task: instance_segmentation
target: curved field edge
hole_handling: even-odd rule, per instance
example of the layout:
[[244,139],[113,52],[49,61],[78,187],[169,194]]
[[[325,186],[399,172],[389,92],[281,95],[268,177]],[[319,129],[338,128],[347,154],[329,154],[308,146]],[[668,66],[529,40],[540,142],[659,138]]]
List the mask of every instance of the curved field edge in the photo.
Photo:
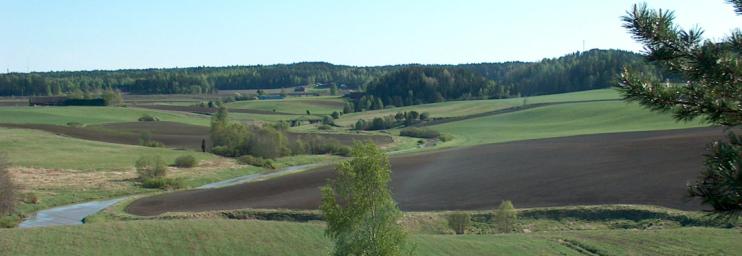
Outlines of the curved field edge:
[[344,115],[335,122],[342,125],[350,125],[354,123],[359,119],[371,120],[375,117],[380,117],[388,115],[393,115],[398,112],[407,111],[428,112],[434,118],[444,118],[459,117],[495,111],[528,104],[552,103],[582,101],[609,100],[620,100],[620,96],[617,91],[610,89],[603,89],[599,90],[595,90],[558,94],[528,97],[501,99],[479,100],[451,101],[391,108],[379,110],[351,113]]
[[141,156],[154,155],[159,155],[168,163],[172,162],[176,157],[189,154],[194,156],[198,160],[209,160],[218,158],[214,155],[198,152],[118,144],[85,140],[59,136],[51,133],[36,130],[24,129],[14,129],[0,128],[0,151],[7,154],[12,165],[25,167],[40,168],[87,170],[116,169],[127,169],[133,167],[134,162]]
[[[0,230],[0,248],[10,255],[211,255],[328,255],[332,246],[331,241],[323,235],[323,223],[298,223],[263,221],[209,220],[170,220],[166,221],[142,221],[120,222],[49,228]],[[524,234],[482,235],[438,235],[410,234],[410,242],[415,246],[414,255],[489,255],[493,254],[514,255],[581,255],[585,250],[602,255],[648,254],[657,255],[702,254],[711,252],[719,254],[734,254],[742,250],[742,244],[737,242],[742,232],[738,229],[690,228],[661,230],[616,230],[549,232]]]
[[709,126],[699,121],[679,122],[673,119],[669,114],[653,112],[644,108],[637,104],[618,101],[604,101],[600,102],[571,103],[551,105],[494,115],[429,126],[427,127],[453,136],[453,140],[442,145],[446,147],[464,146],[536,139],[607,133],[642,131],[666,130],[704,127]]
[[[651,205],[622,205],[593,205],[527,208],[517,209],[518,218],[514,226],[514,233],[523,233],[551,231],[598,230],[623,229],[661,229],[685,227],[731,227],[741,225],[742,220],[735,223],[721,221],[704,212],[694,211],[686,211]],[[322,221],[324,216],[317,210],[259,209],[246,209],[193,212],[170,212],[155,216],[140,216],[127,213],[125,209],[131,202],[149,195],[139,195],[118,203],[85,219],[85,223],[99,223],[115,221],[129,221],[148,220],[152,221],[165,220],[223,219],[304,222]],[[453,234],[453,230],[448,227],[446,217],[452,213],[466,213],[470,215],[473,223],[467,232],[481,234],[497,233],[493,210],[453,211],[404,212],[401,224],[409,231],[422,234]]]
[[85,107],[70,106],[66,107],[4,107],[0,108],[0,119],[2,123],[33,124],[43,124],[66,125],[69,123],[77,123],[86,125],[91,124],[99,124],[123,122],[135,122],[140,117],[145,114],[158,117],[161,121],[168,121],[205,126],[209,126],[209,121],[208,117],[200,115],[155,110],[130,107]]
[[344,100],[340,97],[291,97],[280,100],[258,100],[240,101],[228,103],[226,107],[238,109],[247,109],[271,112],[278,112],[302,115],[308,111],[312,114],[317,115],[328,115],[335,111],[342,111],[344,104]]
[[[11,165],[11,174],[21,188],[22,197],[32,196],[38,200],[28,202],[24,199],[18,206],[18,213],[22,217],[39,210],[70,204],[94,200],[109,199],[129,195],[158,191],[140,187],[135,179],[134,163],[140,156],[155,155],[161,156],[166,163],[172,164],[175,158],[185,155],[193,155],[200,164],[195,168],[180,168],[170,167],[168,176],[181,179],[186,187],[193,187],[246,175],[270,171],[259,167],[235,164],[234,161],[209,154],[198,152],[107,143],[71,138],[37,130],[0,128],[0,152],[7,154]],[[327,155],[301,155],[277,159],[275,163],[276,168],[322,162],[335,162],[339,157]]]

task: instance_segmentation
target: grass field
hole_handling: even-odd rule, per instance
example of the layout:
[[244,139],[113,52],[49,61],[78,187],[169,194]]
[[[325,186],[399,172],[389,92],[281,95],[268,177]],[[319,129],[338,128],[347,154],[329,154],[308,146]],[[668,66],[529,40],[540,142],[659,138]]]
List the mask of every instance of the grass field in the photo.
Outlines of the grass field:
[[487,100],[453,101],[410,106],[380,110],[352,113],[344,115],[337,121],[338,124],[345,125],[351,125],[359,119],[369,120],[375,117],[390,115],[403,111],[409,111],[428,112],[434,118],[456,117],[481,113],[488,112],[511,107],[523,105],[525,99],[526,104],[592,100],[607,100],[620,98],[618,92],[612,89],[604,89],[600,90],[596,90],[559,94],[539,96],[524,98],[501,99]]
[[[221,220],[170,220],[166,221],[142,221],[116,222],[52,228],[0,230],[0,247],[9,255],[211,255],[327,255],[331,249],[331,241],[323,235],[323,223],[304,223]],[[742,232],[737,229],[691,228],[658,230],[615,230],[556,232],[545,232],[525,234],[479,235],[428,235],[412,234],[409,241],[415,245],[414,255],[583,255],[592,253],[599,255],[688,255],[705,254],[728,255],[738,253],[742,248],[739,242]]]
[[70,122],[75,122],[83,124],[96,124],[122,122],[136,122],[142,115],[147,114],[158,117],[163,121],[170,121],[198,125],[209,125],[209,119],[196,115],[192,115],[168,112],[137,108],[111,107],[2,107],[0,110],[0,122],[5,123],[22,123],[45,124],[65,125]]
[[132,168],[134,161],[141,156],[150,155],[158,155],[168,162],[172,162],[176,157],[187,154],[191,154],[199,160],[214,160],[215,156],[198,152],[167,149],[99,142],[63,137],[41,131],[22,129],[10,129],[0,128],[0,152],[5,152],[14,166],[84,170],[117,169],[125,169]]
[[686,122],[677,122],[668,114],[653,112],[643,108],[637,104],[619,101],[597,102],[574,103],[546,106],[503,114],[471,119],[431,126],[428,127],[453,136],[454,140],[443,145],[450,146],[460,146],[503,142],[529,139],[546,138],[576,135],[615,132],[661,130],[698,127],[707,126],[698,121]]
[[258,100],[234,102],[227,104],[227,107],[232,108],[251,109],[267,111],[272,111],[304,115],[308,109],[312,115],[328,115],[335,111],[342,111],[343,107],[343,98],[332,96],[334,97],[312,97],[288,98],[281,100]]

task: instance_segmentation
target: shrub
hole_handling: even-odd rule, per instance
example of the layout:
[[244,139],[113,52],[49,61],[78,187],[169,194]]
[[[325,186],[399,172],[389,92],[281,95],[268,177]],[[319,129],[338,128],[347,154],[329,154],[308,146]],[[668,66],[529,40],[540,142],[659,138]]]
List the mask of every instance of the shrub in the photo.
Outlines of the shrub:
[[[308,154],[330,154],[344,156],[349,156],[351,152],[350,147],[344,145],[335,139],[331,138],[323,138],[316,135],[310,135],[302,137],[300,140],[295,141],[294,144],[300,144],[302,150],[301,152],[295,151],[292,153],[297,154],[305,153]],[[292,146],[292,148],[300,149],[300,147],[296,145]]]
[[177,157],[175,160],[175,166],[181,168],[191,168],[195,166],[196,166],[197,162],[196,158],[191,155],[185,155],[183,156]]
[[150,132],[146,131],[140,134],[140,145],[148,147],[164,147],[164,144],[154,140],[152,140]]
[[428,112],[424,112],[419,115],[419,120],[424,121],[428,120],[430,118],[430,114]]
[[368,126],[365,120],[361,119],[358,119],[354,126],[355,131],[356,130],[366,130]]
[[77,128],[84,127],[85,125],[81,123],[77,122],[68,122],[67,125],[68,126]]
[[282,120],[277,122],[272,126],[277,130],[280,131],[287,131],[290,126],[291,125],[287,122]]
[[104,101],[106,106],[117,106],[123,104],[123,99],[121,93],[117,90],[107,90],[101,94],[101,97]]
[[235,157],[239,155],[236,150],[237,149],[226,146],[216,146],[211,149],[211,153],[218,155],[230,157]]
[[145,188],[149,188],[166,189],[168,190],[184,188],[185,186],[184,180],[181,178],[170,178],[159,177],[153,178],[146,179],[142,181],[142,186]]
[[135,166],[140,180],[144,181],[148,179],[159,178],[165,177],[167,173],[167,166],[164,160],[159,156],[142,156],[136,161]]
[[400,136],[412,137],[419,138],[429,138],[427,139],[437,138],[441,136],[441,134],[437,131],[427,128],[407,128],[400,131]]
[[319,128],[317,129],[322,130],[331,130],[332,128],[331,126],[326,124],[323,124],[317,127]]
[[260,158],[262,157],[256,157],[249,155],[245,155],[243,156],[242,156],[237,159],[238,163],[243,164],[251,165],[264,168],[275,169],[271,160]]
[[452,213],[447,216],[448,226],[452,229],[453,229],[456,234],[465,234],[465,232],[467,228],[471,223],[471,217],[469,213]]
[[439,138],[440,141],[445,142],[449,141],[453,139],[453,136],[452,136],[448,134],[441,134],[441,136]]
[[19,216],[15,215],[9,215],[1,216],[0,214],[0,228],[13,228],[17,226],[17,224],[21,222],[21,218]]
[[323,116],[322,120],[322,124],[329,125],[334,124],[334,120],[333,117],[329,116]]
[[161,120],[158,117],[147,114],[143,114],[138,120],[138,121],[142,122],[159,121]]
[[339,119],[341,115],[339,112],[335,111],[333,113],[332,111],[331,117],[334,119]]
[[495,223],[499,231],[505,233],[513,232],[515,223],[517,219],[517,212],[513,205],[511,201],[507,200],[503,200],[494,214]]

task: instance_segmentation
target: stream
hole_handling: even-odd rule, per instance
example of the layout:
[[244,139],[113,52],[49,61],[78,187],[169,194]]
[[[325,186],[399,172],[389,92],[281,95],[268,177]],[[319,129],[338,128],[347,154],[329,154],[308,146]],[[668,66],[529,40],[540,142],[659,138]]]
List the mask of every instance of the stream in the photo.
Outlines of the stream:
[[[83,224],[83,219],[117,203],[130,197],[130,196],[118,198],[86,202],[56,207],[39,211],[19,224],[19,228],[28,228],[67,225],[76,225]],[[195,189],[207,189],[218,188],[235,185],[248,182],[260,181],[280,176],[299,172],[316,167],[322,164],[309,164],[305,165],[291,166],[272,172],[251,174],[217,182],[206,184]]]

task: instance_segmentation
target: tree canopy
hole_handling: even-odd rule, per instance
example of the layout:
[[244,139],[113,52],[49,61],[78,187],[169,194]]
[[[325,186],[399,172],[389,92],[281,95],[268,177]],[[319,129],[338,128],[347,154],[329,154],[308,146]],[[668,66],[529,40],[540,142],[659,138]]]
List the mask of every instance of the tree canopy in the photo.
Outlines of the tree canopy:
[[385,153],[371,142],[356,143],[352,151],[353,159],[343,162],[337,166],[337,178],[322,188],[322,203],[320,208],[327,223],[326,235],[335,240],[334,255],[399,255],[402,251],[405,237],[405,233],[398,222],[401,217],[401,213],[392,197],[389,185],[391,178],[391,169],[389,160]]
[[[735,134],[736,128],[742,124],[742,55],[742,30],[736,29],[729,36],[718,42],[703,39],[703,30],[699,28],[684,30],[674,24],[675,14],[671,11],[650,9],[644,3],[633,7],[623,19],[624,27],[628,29],[635,39],[645,45],[646,60],[659,64],[670,72],[679,76],[683,83],[671,83],[658,81],[647,77],[630,69],[623,72],[619,88],[627,100],[636,101],[654,110],[672,112],[677,120],[689,120],[701,117],[711,124],[727,126],[729,141],[717,141],[711,144],[711,152],[707,154],[705,163],[706,168],[701,174],[695,184],[689,186],[690,195],[702,199],[704,203],[711,205],[715,211],[726,216],[736,216],[742,213],[742,137]],[[742,15],[742,0],[728,1],[735,5],[737,14]]]
[[516,62],[449,65],[421,65],[417,64],[365,67],[338,65],[321,62],[308,62],[288,64],[244,66],[175,68],[162,69],[71,71],[19,73],[0,74],[0,96],[36,96],[69,94],[77,92],[92,92],[113,89],[132,94],[188,94],[213,93],[219,90],[258,89],[270,89],[292,87],[318,83],[336,88],[362,88],[390,73],[408,68],[443,68],[451,72],[469,76],[456,70],[466,70],[483,76],[487,79],[495,81],[498,91],[493,92],[496,98],[505,95],[534,95],[604,88],[613,86],[624,65],[657,77],[662,77],[654,67],[643,62],[641,56],[635,53],[618,50],[591,50],[586,52],[573,53],[559,58],[547,59],[537,62]]

